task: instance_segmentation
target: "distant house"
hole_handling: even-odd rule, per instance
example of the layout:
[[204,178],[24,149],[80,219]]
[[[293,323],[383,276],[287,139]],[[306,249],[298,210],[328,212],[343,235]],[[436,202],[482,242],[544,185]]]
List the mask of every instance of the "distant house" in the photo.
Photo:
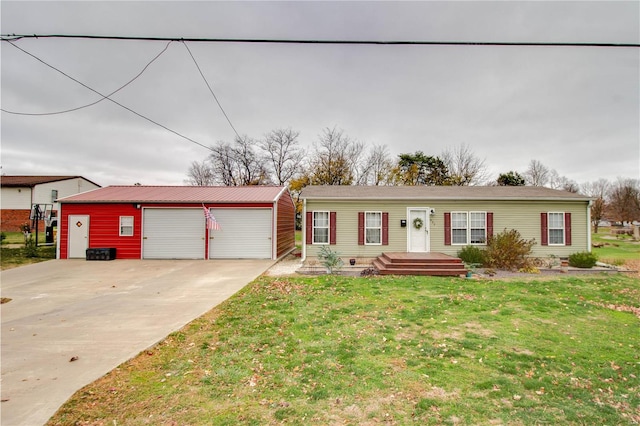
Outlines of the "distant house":
[[455,256],[466,245],[486,246],[488,237],[504,230],[517,229],[525,240],[535,239],[532,255],[537,257],[562,256],[591,249],[590,210],[590,198],[577,194],[540,187],[521,187],[499,186],[491,187],[421,186],[386,187],[377,186],[308,186],[302,191],[303,209],[303,257],[317,257],[320,247],[328,245],[343,257],[373,258],[385,252],[426,253],[432,252]]
[[15,232],[20,230],[21,225],[29,221],[31,209],[33,204],[51,205],[53,210],[52,217],[56,217],[59,209],[57,199],[71,195],[99,188],[99,185],[81,176],[12,176],[2,175],[0,179],[0,215],[1,231]]
[[[87,248],[114,248],[118,259],[227,259],[237,258],[277,259],[295,248],[295,207],[287,187],[265,186],[224,187],[182,186],[110,186],[60,199],[61,208],[58,231],[58,259],[85,258]],[[215,219],[215,224],[209,225],[206,220],[205,211]]]

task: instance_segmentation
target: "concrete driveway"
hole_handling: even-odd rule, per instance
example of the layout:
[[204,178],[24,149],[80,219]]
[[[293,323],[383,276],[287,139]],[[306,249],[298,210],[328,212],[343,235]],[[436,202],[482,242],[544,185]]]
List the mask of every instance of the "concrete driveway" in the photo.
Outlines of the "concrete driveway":
[[2,297],[12,298],[11,302],[1,305],[1,425],[43,425],[73,393],[206,312],[235,293],[275,263],[270,260],[123,260],[90,262],[83,260],[54,260],[1,272]]

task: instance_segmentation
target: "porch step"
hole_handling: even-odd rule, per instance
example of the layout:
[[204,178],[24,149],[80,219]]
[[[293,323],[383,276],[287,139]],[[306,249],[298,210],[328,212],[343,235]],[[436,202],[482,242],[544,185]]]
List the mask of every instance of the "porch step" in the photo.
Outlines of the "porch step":
[[466,275],[467,271],[464,266],[463,262],[458,258],[440,253],[384,253],[373,260],[373,266],[378,270],[381,275],[413,275],[436,276],[455,276]]

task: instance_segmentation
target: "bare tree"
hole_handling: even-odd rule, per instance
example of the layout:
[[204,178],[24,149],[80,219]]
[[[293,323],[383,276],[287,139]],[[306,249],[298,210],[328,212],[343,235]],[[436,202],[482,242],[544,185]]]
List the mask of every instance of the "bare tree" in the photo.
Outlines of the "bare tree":
[[263,165],[262,159],[257,155],[253,147],[257,143],[252,139],[244,135],[242,138],[236,137],[233,145],[222,141],[213,146],[210,160],[215,181],[226,186],[261,185],[270,183],[268,173]]
[[569,179],[565,176],[560,176],[555,169],[554,169],[549,172],[549,177],[548,186],[553,189],[563,190],[569,192],[575,193],[579,192],[579,185],[574,181]]
[[257,155],[253,147],[258,143],[254,140],[246,135],[240,138],[236,136],[234,148],[239,174],[240,185],[264,185],[270,183],[268,173],[261,158]]
[[289,129],[276,129],[266,134],[263,140],[259,142],[258,146],[264,153],[275,183],[279,185],[283,185],[289,182],[295,175],[301,171],[301,165],[304,157],[300,148],[298,140],[299,132],[293,130]]
[[394,165],[391,159],[386,145],[374,145],[371,149],[362,166],[361,184],[366,185],[373,185],[377,186],[382,185],[388,185],[392,177],[392,172]]
[[529,164],[528,169],[524,173],[525,180],[527,185],[534,186],[545,186],[549,183],[551,176],[551,172],[549,168],[544,165],[538,160],[533,159]]
[[319,138],[318,142],[314,144],[315,151],[310,161],[311,183],[325,185],[351,185],[354,181],[354,173],[352,168],[353,160],[350,156],[353,152],[351,140],[344,134],[342,130],[338,130],[335,128],[325,128]]
[[604,179],[600,179],[596,181],[584,183],[581,187],[580,193],[593,198],[590,210],[591,216],[591,223],[594,228],[594,231],[597,235],[600,221],[605,218],[607,204],[606,200],[611,186],[608,180]]
[[592,182],[588,182],[581,185],[580,193],[587,196],[594,198],[601,198],[606,200],[609,193],[611,187],[611,183],[606,179],[601,178],[596,181]]
[[366,185],[370,167],[365,153],[366,149],[364,142],[352,141],[346,149],[346,157],[349,161],[349,167],[352,172],[355,185]]
[[609,213],[614,221],[629,222],[640,220],[640,180],[636,179],[627,179],[619,178],[617,182],[613,184],[610,193]]
[[481,185],[487,182],[488,178],[488,173],[485,161],[476,156],[467,144],[463,144],[447,149],[441,154],[441,158],[447,167],[449,173],[451,185],[464,186]]
[[193,161],[190,166],[187,174],[188,178],[186,181],[187,184],[195,186],[210,186],[215,184],[215,179],[214,174],[209,164],[208,164],[206,160],[201,162]]
[[216,183],[226,186],[235,186],[239,185],[239,179],[235,157],[235,153],[232,146],[228,143],[220,140],[217,144],[211,147],[212,151],[209,158],[212,166],[211,169]]

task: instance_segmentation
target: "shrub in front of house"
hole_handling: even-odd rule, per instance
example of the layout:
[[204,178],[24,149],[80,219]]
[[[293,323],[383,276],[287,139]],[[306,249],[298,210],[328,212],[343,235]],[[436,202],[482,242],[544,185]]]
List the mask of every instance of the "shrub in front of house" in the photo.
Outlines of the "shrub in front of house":
[[486,258],[485,265],[493,268],[507,270],[517,270],[530,268],[532,265],[532,261],[529,256],[535,243],[534,239],[528,240],[524,239],[516,229],[505,230],[500,233],[489,237],[485,252]]
[[343,266],[343,261],[339,256],[338,252],[331,250],[330,246],[323,245],[320,249],[318,256],[321,264],[325,267],[328,274],[331,274],[335,271],[339,269]]
[[584,268],[591,268],[596,265],[597,260],[597,256],[593,253],[588,252],[580,252],[574,253],[569,256],[569,265],[573,267]]
[[457,255],[465,264],[472,265],[484,265],[486,260],[485,259],[485,251],[479,247],[470,245],[464,247],[459,251],[458,251]]

